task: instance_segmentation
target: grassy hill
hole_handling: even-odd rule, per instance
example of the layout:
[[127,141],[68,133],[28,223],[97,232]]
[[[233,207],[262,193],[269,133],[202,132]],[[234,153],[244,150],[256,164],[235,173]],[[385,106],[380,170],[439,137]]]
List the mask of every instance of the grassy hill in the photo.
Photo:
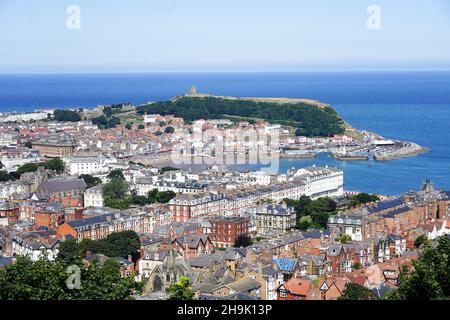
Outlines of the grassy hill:
[[301,102],[288,103],[274,102],[264,102],[252,100],[234,99],[230,99],[208,96],[210,97],[183,97],[170,101],[160,102],[138,107],[137,111],[141,114],[151,114],[172,115],[183,118],[187,121],[192,121],[200,119],[221,119],[225,118],[256,119],[262,119],[271,123],[294,127],[298,129],[301,134],[307,136],[329,136],[345,133],[344,122],[334,109],[327,105],[318,105],[313,103]]

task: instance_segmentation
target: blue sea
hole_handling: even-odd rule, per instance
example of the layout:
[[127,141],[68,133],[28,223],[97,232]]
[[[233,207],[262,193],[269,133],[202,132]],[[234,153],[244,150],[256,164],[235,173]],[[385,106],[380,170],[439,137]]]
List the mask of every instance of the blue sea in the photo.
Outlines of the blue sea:
[[191,73],[115,74],[8,74],[0,75],[0,111],[28,111],[43,107],[61,108],[72,107],[93,107],[99,104],[130,102],[137,104],[152,101],[164,100],[187,91],[191,85],[196,85],[199,92],[221,95],[271,97],[296,97],[316,99],[332,104],[347,122],[357,128],[377,132],[385,137],[413,141],[430,148],[430,152],[415,157],[386,162],[341,162],[325,155],[315,159],[298,159],[282,160],[280,170],[285,171],[292,167],[298,168],[314,164],[341,167],[345,173],[345,188],[349,190],[370,192],[391,195],[417,189],[425,179],[431,179],[438,188],[450,190],[450,72],[306,72],[302,73]]

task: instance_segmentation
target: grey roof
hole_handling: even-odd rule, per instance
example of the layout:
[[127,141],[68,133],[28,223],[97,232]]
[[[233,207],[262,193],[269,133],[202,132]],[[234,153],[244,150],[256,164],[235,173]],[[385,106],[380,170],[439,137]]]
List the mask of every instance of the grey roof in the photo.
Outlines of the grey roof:
[[205,245],[208,241],[208,236],[204,235],[190,234],[192,235],[185,235],[187,236],[177,238],[175,241],[177,241],[183,246],[188,245],[190,249],[191,248],[196,248],[199,246],[200,242],[203,242]]
[[0,267],[3,267],[12,263],[13,262],[13,258],[11,257],[0,257]]
[[261,286],[259,282],[251,278],[247,277],[244,277],[234,282],[227,285],[229,288],[236,292],[241,293],[249,292],[249,291],[257,289]]
[[87,226],[106,223],[108,222],[108,217],[112,216],[108,214],[105,215],[101,215],[87,218],[78,220],[71,221],[67,222],[68,225],[75,229],[76,228],[81,228]]
[[72,190],[86,189],[86,184],[84,180],[82,179],[77,179],[57,178],[59,179],[55,179],[44,182],[41,186],[42,189],[44,193],[49,194],[60,192],[64,192]]

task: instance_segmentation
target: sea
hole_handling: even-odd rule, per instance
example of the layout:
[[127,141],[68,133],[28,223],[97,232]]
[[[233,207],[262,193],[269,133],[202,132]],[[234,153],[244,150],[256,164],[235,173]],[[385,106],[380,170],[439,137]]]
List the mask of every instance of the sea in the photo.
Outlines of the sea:
[[193,85],[197,86],[198,92],[219,95],[247,97],[280,97],[317,99],[332,105],[346,121],[356,128],[375,132],[387,138],[413,141],[431,150],[427,153],[403,159],[384,162],[366,161],[337,161],[325,153],[314,159],[288,159],[280,161],[280,172],[312,165],[338,167],[344,169],[345,189],[349,191],[358,191],[389,195],[396,195],[411,190],[417,190],[425,180],[430,179],[438,189],[450,190],[450,72],[381,72],[308,72],[262,73],[155,73],[117,74],[0,74],[0,112],[13,111],[31,111],[38,108],[72,108],[130,102],[135,104],[165,100],[184,93]]

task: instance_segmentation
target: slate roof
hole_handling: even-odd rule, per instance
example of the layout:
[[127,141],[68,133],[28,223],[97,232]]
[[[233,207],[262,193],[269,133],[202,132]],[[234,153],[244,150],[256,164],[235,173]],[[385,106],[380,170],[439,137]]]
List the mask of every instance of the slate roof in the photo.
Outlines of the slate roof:
[[260,288],[260,286],[259,282],[251,278],[247,277],[244,277],[240,279],[227,285],[229,288],[238,293],[243,293]]
[[76,228],[81,228],[87,226],[98,224],[103,224],[108,222],[108,217],[112,216],[108,214],[104,215],[101,215],[72,221],[67,222],[68,225],[75,229]]
[[396,216],[397,215],[407,212],[411,210],[411,208],[407,207],[401,207],[403,208],[396,209],[387,213],[383,215],[383,217],[388,218],[392,218]]
[[175,241],[177,241],[181,244],[180,245],[184,247],[187,243],[188,247],[194,249],[198,247],[201,241],[204,244],[206,244],[208,240],[208,236],[204,235],[201,235],[193,234],[191,235],[185,235],[187,236],[177,238]]
[[45,194],[49,194],[61,192],[64,192],[72,190],[82,189],[82,190],[86,189],[86,184],[84,180],[82,179],[76,179],[58,178],[60,179],[55,179],[44,182],[41,186],[42,189]]
[[367,206],[367,209],[369,213],[374,213],[389,209],[390,208],[396,207],[404,204],[405,202],[403,197],[397,197],[395,198],[386,200],[377,202],[377,203],[372,206]]
[[0,267],[5,267],[7,265],[11,264],[13,261],[12,257],[0,257]]

